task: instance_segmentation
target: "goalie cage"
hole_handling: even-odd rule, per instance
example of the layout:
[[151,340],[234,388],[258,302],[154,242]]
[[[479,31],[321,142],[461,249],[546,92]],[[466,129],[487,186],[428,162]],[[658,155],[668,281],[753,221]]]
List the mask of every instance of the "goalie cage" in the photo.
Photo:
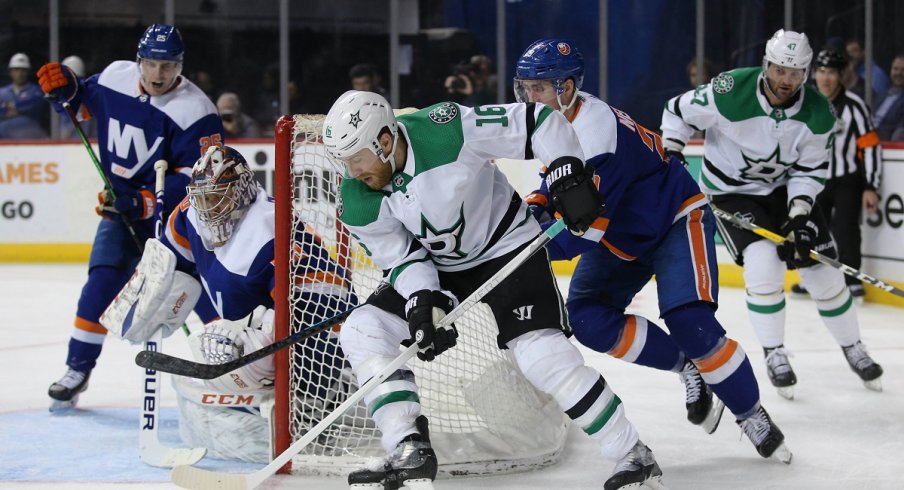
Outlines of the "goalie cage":
[[[534,470],[557,462],[564,445],[568,421],[553,399],[533,388],[518,369],[510,352],[496,348],[497,329],[489,307],[479,303],[456,322],[459,335],[457,346],[428,363],[415,360],[409,363],[415,374],[424,415],[429,416],[431,437],[440,465],[440,476],[485,475]],[[324,153],[321,136],[323,115],[284,116],[276,123],[275,192],[276,205],[276,300],[275,337],[282,338],[298,330],[291,300],[294,291],[306,276],[307,270],[293,270],[290,260],[292,232],[298,219],[318,235],[333,258],[349,272],[357,296],[362,303],[379,282],[382,274],[337,218],[337,199],[341,173]],[[339,377],[331,367],[336,361],[302,363],[303,348],[298,344],[276,354],[276,394],[273,421],[274,458],[358,388],[347,362]],[[302,474],[339,476],[361,467],[369,459],[383,456],[379,433],[361,402],[304,449],[281,471]],[[312,390],[305,379],[329,389]],[[327,392],[313,396],[305,391]]]

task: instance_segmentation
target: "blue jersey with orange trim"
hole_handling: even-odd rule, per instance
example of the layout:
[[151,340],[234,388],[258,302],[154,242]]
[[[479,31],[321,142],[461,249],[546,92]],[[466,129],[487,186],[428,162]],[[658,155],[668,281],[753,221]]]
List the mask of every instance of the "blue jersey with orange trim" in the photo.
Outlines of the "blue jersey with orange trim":
[[[204,93],[188,79],[180,76],[175,87],[162,96],[150,96],[140,87],[138,63],[131,61],[116,61],[107,66],[101,73],[80,81],[78,93],[71,106],[79,111],[79,118],[94,117],[97,121],[98,148],[101,164],[116,193],[132,193],[143,188],[153,191],[155,180],[154,163],[161,158],[169,163],[165,192],[165,212],[171,211],[182,199],[191,174],[191,167],[211,144],[222,144],[223,127],[216,108]],[[55,104],[57,111],[62,110],[59,104]]]
[[[607,205],[601,216],[583,236],[579,237],[566,233],[560,233],[548,248],[553,260],[570,259],[598,244],[624,260],[632,260],[656,248],[676,221],[691,211],[707,203],[697,184],[681,164],[665,155],[659,135],[635,122],[629,115],[584,92],[579,92],[579,106],[572,122],[588,162],[593,168],[595,182]],[[528,201],[540,201],[550,202],[545,180],[535,195],[528,197]]]
[[[273,200],[260,188],[257,197],[224,245],[208,251],[199,232],[200,221],[196,212],[185,198],[170,216],[161,241],[176,253],[177,269],[193,275],[199,279],[220,316],[231,321],[247,317],[259,304],[273,309],[275,216]],[[344,270],[331,259],[316,235],[304,229],[298,229],[296,233],[296,249],[293,254],[294,269],[306,272],[298,277],[294,289],[300,296],[295,298],[296,313],[308,319],[335,315],[327,309],[342,304],[355,304]],[[336,301],[337,295],[343,301]]]

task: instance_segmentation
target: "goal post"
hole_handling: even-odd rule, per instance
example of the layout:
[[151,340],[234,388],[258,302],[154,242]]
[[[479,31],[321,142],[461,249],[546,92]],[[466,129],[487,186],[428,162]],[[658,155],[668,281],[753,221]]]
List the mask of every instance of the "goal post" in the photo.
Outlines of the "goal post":
[[[563,450],[569,420],[551,398],[533,388],[521,374],[510,352],[498,349],[496,342],[497,328],[489,307],[478,303],[456,323],[459,334],[457,346],[428,363],[415,361],[409,364],[416,376],[423,411],[430,421],[431,440],[438,457],[440,476],[483,475],[531,470],[555,463]],[[275,265],[276,269],[274,335],[280,339],[304,327],[296,324],[304,316],[293,310],[304,306],[293,302],[311,272],[293,266],[292,253],[297,247],[293,232],[302,220],[306,229],[316,234],[333,259],[345,269],[359,300],[363,301],[379,283],[382,273],[369,259],[367,254],[338,219],[340,171],[326,156],[320,137],[323,115],[282,116],[276,125],[274,197],[276,205]],[[299,344],[276,354],[275,405],[271,425],[273,432],[273,454],[278,455],[357,389],[353,374],[337,349],[318,350]],[[362,403],[349,411],[282,469],[294,473],[341,476],[364,465],[369,458],[384,456],[379,433]]]

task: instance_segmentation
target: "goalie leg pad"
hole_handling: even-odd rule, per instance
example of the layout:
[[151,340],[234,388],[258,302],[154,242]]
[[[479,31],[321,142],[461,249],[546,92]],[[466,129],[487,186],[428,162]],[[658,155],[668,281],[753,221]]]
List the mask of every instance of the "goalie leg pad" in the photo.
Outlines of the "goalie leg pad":
[[148,340],[161,327],[165,338],[182,325],[201,294],[201,285],[192,276],[175,270],[176,258],[173,252],[156,239],[146,241],[144,253],[132,277],[101,316],[100,323],[112,333],[135,344]]
[[525,333],[507,344],[512,351],[520,369],[528,380],[538,389],[552,396],[566,414],[599,444],[604,457],[616,461],[629,452],[639,439],[637,431],[627,419],[621,401],[611,390],[599,372],[585,365],[579,350],[558,330],[547,329]]

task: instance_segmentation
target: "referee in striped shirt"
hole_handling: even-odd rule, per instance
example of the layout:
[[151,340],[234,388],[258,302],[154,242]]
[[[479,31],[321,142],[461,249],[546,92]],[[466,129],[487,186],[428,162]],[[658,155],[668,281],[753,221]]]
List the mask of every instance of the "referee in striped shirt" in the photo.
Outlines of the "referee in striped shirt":
[[[861,267],[861,233],[859,220],[861,207],[871,214],[877,211],[879,197],[877,193],[880,183],[882,165],[878,136],[872,125],[869,108],[859,96],[845,89],[841,82],[844,71],[851,68],[846,54],[830,49],[824,49],[818,53],[815,65],[815,78],[818,89],[831,103],[838,117],[834,131],[834,147],[828,180],[824,189],[816,198],[831,228],[841,262],[857,269]],[[861,302],[865,293],[861,281],[845,274],[845,279],[853,296]],[[791,291],[796,293],[806,293],[802,286],[795,284]]]

